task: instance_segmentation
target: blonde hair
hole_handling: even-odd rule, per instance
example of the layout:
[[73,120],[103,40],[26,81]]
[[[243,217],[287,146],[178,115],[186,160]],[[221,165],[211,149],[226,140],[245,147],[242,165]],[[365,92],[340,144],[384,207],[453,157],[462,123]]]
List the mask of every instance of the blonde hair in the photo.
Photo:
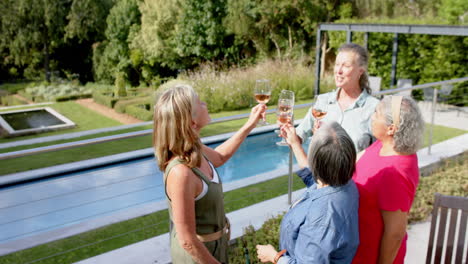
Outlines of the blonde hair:
[[202,144],[198,134],[192,127],[192,121],[196,114],[196,101],[198,96],[194,90],[190,85],[181,84],[177,84],[166,89],[157,97],[154,109],[153,145],[159,168],[164,172],[169,162],[173,157],[177,157],[185,161],[186,165],[191,168],[198,167],[201,165],[202,149]]

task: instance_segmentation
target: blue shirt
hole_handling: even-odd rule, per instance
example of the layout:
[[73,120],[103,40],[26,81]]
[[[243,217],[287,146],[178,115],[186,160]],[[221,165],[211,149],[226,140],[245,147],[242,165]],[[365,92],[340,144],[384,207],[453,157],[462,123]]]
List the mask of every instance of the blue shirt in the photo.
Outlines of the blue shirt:
[[[361,140],[366,140],[366,138],[363,139],[364,134],[371,135],[371,116],[374,112],[379,100],[368,94],[364,89],[353,104],[343,111],[341,109],[338,103],[337,99],[340,89],[339,88],[334,91],[319,95],[314,105],[321,109],[322,109],[328,112],[321,120],[322,122],[335,121],[342,126],[354,142],[356,149],[360,150],[362,149],[358,149],[358,142]],[[302,121],[296,129],[297,135],[302,138],[303,141],[312,135],[312,130],[314,123],[314,119],[311,112],[312,108],[310,108]],[[367,147],[368,143],[363,146]]]
[[359,195],[354,182],[351,179],[346,185],[335,187],[329,186],[318,189],[316,184],[311,185],[307,190],[303,197],[295,203],[285,215],[281,223],[280,234],[280,249],[285,249],[288,251],[279,259],[278,264],[293,263],[351,263],[359,244],[358,219],[358,213]]

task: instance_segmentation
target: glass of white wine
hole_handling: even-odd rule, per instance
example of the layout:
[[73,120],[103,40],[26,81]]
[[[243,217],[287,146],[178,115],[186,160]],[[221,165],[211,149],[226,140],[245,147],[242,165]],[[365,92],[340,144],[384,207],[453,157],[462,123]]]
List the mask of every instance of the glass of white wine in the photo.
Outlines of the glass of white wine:
[[[290,123],[292,124],[293,118],[293,112],[295,97],[294,92],[287,90],[282,90],[282,91],[279,96],[278,103],[277,112],[276,110],[277,118],[277,122],[280,126],[285,124]],[[288,145],[285,139],[283,137],[281,141],[276,143],[277,145],[282,146],[286,146]]]
[[[259,104],[266,104],[270,100],[271,94],[271,85],[269,80],[265,79],[260,79],[262,80],[256,80],[256,82],[254,90],[254,96],[256,100]],[[261,119],[258,124],[261,125],[268,125],[268,123],[263,119]]]

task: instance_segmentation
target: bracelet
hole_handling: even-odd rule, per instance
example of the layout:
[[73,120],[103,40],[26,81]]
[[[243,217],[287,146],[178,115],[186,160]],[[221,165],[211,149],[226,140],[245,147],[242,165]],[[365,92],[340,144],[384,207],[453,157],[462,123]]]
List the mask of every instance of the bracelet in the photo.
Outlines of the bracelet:
[[282,256],[283,255],[288,251],[285,249],[284,249],[279,252],[277,254],[274,259],[273,263],[276,264],[278,261]]

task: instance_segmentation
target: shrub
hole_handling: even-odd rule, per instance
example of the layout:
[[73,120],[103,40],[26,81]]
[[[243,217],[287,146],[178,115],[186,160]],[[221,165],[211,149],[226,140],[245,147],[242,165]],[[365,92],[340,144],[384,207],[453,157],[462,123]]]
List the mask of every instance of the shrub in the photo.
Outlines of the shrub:
[[151,121],[153,117],[153,112],[151,109],[151,105],[149,104],[144,104],[142,105],[129,105],[125,108],[125,112],[130,115],[140,120],[147,121]]
[[283,215],[279,215],[279,216],[271,218],[264,223],[260,229],[256,231],[252,226],[247,227],[244,231],[244,235],[240,238],[238,238],[235,245],[230,248],[229,257],[229,263],[249,263],[245,260],[248,258],[250,263],[262,263],[257,259],[256,249],[256,245],[261,244],[263,245],[270,244],[277,249],[279,246],[279,233],[280,225]]
[[126,90],[125,78],[124,73],[118,73],[116,77],[115,84],[115,89],[114,96],[119,97],[124,97],[127,95]]
[[92,95],[93,98],[95,102],[111,108],[115,107],[113,106],[120,100],[117,98],[113,97],[113,93],[110,92],[94,91]]
[[115,104],[114,108],[117,112],[122,113],[126,113],[126,107],[130,105],[146,104],[150,104],[150,100],[148,98],[138,97],[124,97],[126,98],[122,98]]
[[52,84],[43,83],[45,84],[33,84],[29,87],[22,91],[17,92],[21,95],[35,102],[48,101],[56,101],[57,97],[63,98],[71,96],[77,96],[77,98],[83,98],[87,97],[91,94],[91,90],[83,86],[79,86],[71,82],[68,83]]
[[161,88],[167,87],[177,82],[183,82],[192,84],[202,100],[206,102],[211,113],[222,111],[228,111],[246,108],[256,104],[253,97],[253,91],[256,79],[270,79],[272,86],[272,95],[269,105],[275,105],[281,90],[285,89],[294,91],[296,95],[296,99],[309,99],[313,97],[313,86],[314,82],[313,67],[306,65],[302,61],[280,60],[268,60],[253,67],[245,68],[240,67],[231,69],[228,71],[220,71],[209,65],[205,65],[195,72],[182,73],[177,80],[170,81],[162,85]]
[[85,93],[85,94],[67,95],[63,96],[59,96],[55,98],[56,103],[57,102],[61,102],[65,101],[81,99],[86,98],[92,98],[93,96],[93,94],[91,93]]

